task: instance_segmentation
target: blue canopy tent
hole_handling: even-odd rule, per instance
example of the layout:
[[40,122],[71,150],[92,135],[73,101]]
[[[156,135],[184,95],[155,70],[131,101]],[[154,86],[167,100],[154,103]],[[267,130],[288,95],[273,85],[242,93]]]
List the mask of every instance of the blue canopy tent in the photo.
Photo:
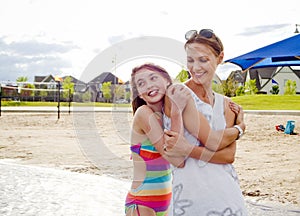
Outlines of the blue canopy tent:
[[281,66],[300,66],[300,34],[288,38],[277,42],[255,50],[250,52],[231,59],[226,60],[225,63],[229,62],[237,65],[241,67],[243,71],[252,68],[276,67]]

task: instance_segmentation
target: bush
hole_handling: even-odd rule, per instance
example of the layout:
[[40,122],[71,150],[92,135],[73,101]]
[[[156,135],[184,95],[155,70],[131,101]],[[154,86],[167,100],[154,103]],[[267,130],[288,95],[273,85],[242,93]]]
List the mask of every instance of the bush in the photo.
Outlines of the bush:
[[273,85],[271,90],[270,91],[271,94],[276,95],[279,93],[279,86],[277,85]]
[[251,79],[253,80],[250,80],[246,82],[245,83],[245,94],[250,95],[255,95],[258,91],[257,87],[256,86],[256,79]]
[[245,95],[245,90],[244,86],[239,86],[236,91],[236,96],[240,96]]
[[297,86],[296,85],[296,81],[288,80],[287,80],[284,87],[284,94],[287,95],[295,95],[296,93]]

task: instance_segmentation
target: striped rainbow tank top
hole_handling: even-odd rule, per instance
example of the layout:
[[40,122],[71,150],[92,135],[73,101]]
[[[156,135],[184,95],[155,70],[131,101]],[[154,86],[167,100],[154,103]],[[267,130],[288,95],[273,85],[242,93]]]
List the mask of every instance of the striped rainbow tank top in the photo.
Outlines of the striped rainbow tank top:
[[130,207],[133,205],[143,205],[153,209],[156,213],[156,215],[165,215],[165,213],[169,207],[172,195],[172,177],[170,163],[162,157],[160,153],[156,150],[152,143],[148,139],[143,142],[132,146],[131,147],[131,151],[139,155],[145,161],[146,165],[146,176],[144,180],[140,186],[135,189],[131,189],[127,196],[126,201],[126,207]]

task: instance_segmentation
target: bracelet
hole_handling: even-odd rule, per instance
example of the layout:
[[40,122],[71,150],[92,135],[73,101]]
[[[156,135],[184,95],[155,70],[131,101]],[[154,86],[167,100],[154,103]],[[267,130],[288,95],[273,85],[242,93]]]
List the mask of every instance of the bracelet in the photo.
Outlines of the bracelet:
[[234,125],[233,127],[237,129],[239,133],[237,138],[236,139],[236,140],[240,139],[240,138],[244,133],[240,126],[238,125]]

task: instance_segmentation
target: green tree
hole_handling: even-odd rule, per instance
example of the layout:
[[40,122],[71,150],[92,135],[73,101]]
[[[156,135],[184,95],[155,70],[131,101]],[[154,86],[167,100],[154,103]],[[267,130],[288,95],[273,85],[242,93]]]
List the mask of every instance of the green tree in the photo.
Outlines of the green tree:
[[182,83],[183,82],[184,82],[189,79],[189,74],[187,70],[182,69],[177,76],[176,75],[175,81],[178,81]]
[[28,90],[31,89],[35,89],[35,86],[34,85],[30,83],[26,83],[28,80],[29,79],[25,76],[21,76],[16,79],[16,82],[19,83],[21,83],[17,86],[21,88],[20,94],[19,95],[21,100],[23,100],[31,96],[34,96],[34,91],[32,90]]
[[216,82],[212,81],[212,87],[213,91],[219,93],[220,94],[224,94],[223,89],[223,88],[222,84],[214,83]]
[[20,76],[22,77],[18,77],[16,80],[16,82],[27,82],[28,81],[28,77],[24,76]]
[[91,100],[91,93],[89,91],[85,91],[87,92],[84,92],[81,96],[82,101],[85,102],[90,102]]
[[238,87],[238,83],[234,79],[230,77],[230,78],[226,79],[228,80],[222,81],[222,86],[223,92],[225,96],[231,97],[235,96],[236,92],[236,90]]
[[125,95],[125,99],[128,101],[130,101],[131,96],[131,92],[130,91],[126,91]]
[[67,99],[68,98],[70,97],[71,98],[74,93],[74,83],[72,82],[72,78],[69,76],[67,77],[63,80],[62,87],[64,89],[63,94],[63,98]]
[[102,85],[101,90],[103,93],[103,95],[106,100],[107,101],[111,100],[112,96],[111,83],[112,82],[104,82]]
[[125,98],[125,94],[124,96],[125,92],[125,86],[123,85],[116,85],[115,88],[115,96],[117,100],[121,98]]
[[288,80],[287,80],[284,87],[284,95],[294,95],[296,94],[297,84],[296,86],[296,81]]

